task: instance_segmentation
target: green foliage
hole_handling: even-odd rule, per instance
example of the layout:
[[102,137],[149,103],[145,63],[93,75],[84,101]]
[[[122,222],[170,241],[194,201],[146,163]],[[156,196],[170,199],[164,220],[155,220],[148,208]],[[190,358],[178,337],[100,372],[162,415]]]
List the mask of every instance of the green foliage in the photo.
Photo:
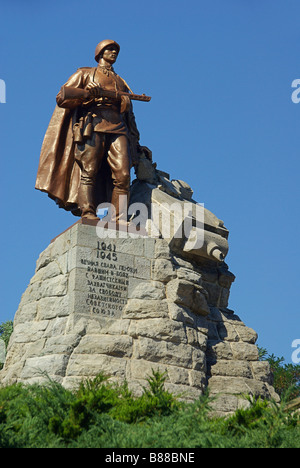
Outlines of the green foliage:
[[273,374],[274,380],[273,385],[276,391],[280,397],[285,397],[288,392],[288,399],[291,400],[300,397],[300,365],[288,364],[285,363],[285,359],[282,357],[279,358],[272,354],[270,356],[265,348],[259,348],[259,352],[260,360],[269,362],[271,370]]
[[92,380],[86,380],[73,392],[50,380],[46,386],[34,385],[30,386],[14,385],[0,389],[0,448],[155,448],[264,447],[300,447],[300,423],[299,416],[287,413],[284,402],[280,405],[258,399],[249,399],[249,409],[238,410],[230,419],[213,419],[208,416],[212,400],[207,393],[192,404],[182,403],[164,389],[165,375],[154,372],[148,379],[148,385],[141,396],[134,398],[126,383],[119,385],[110,383],[105,376],[101,375]]
[[247,399],[250,403],[250,408],[237,410],[235,414],[227,420],[227,428],[228,432],[233,434],[237,437],[242,437],[245,442],[245,446],[250,439],[252,443],[250,447],[255,448],[296,448],[300,446],[300,421],[299,414],[286,412],[286,400],[283,400],[279,406],[273,401],[262,400],[259,396],[258,398],[248,396]]
[[8,346],[9,340],[11,335],[13,331],[13,323],[12,321],[8,321],[1,324],[0,325],[0,337],[3,341],[4,340],[6,346]]
[[[95,379],[83,381],[76,391],[67,390],[57,383],[49,379],[48,384],[43,386],[36,385],[26,386],[19,384],[0,388],[0,448],[198,448],[224,448],[261,447],[300,448],[300,415],[287,410],[288,401],[300,395],[300,366],[286,365],[283,358],[277,358],[261,348],[260,358],[269,362],[274,375],[275,390],[282,396],[281,405],[258,398],[247,397],[249,408],[236,411],[234,415],[227,419],[222,418],[214,419],[209,414],[212,399],[207,393],[192,404],[183,403],[165,389],[166,375],[153,371],[141,396],[134,397],[126,382],[122,385],[111,384],[105,375],[99,375]],[[7,346],[13,327],[12,321],[0,325],[0,338],[4,340]]]
[[63,419],[56,416],[49,421],[49,429],[57,435],[61,437],[66,441],[78,437],[84,430],[88,430],[91,426],[97,423],[100,415],[106,414],[114,419],[128,424],[139,423],[155,416],[163,416],[168,414],[173,410],[180,405],[172,395],[164,389],[165,376],[153,371],[153,375],[148,379],[149,389],[145,388],[141,397],[134,398],[132,394],[129,390],[126,381],[122,386],[110,384],[105,376],[101,375],[92,380],[89,379],[81,383],[78,390],[74,394],[74,398],[70,405],[69,412]]
[[[8,321],[1,324],[0,325],[0,339],[2,339],[4,341],[5,345],[5,347],[7,347],[9,342],[10,337],[13,331],[13,323],[12,321]],[[0,363],[0,371],[3,367],[3,363]]]

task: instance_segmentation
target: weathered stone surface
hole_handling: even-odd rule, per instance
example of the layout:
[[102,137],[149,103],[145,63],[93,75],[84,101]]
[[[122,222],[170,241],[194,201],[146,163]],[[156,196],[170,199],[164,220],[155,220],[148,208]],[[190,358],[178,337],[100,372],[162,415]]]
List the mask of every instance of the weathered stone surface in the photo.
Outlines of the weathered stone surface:
[[226,360],[220,360],[211,367],[211,374],[214,376],[244,377],[249,379],[253,378],[252,372],[249,363],[244,361]]
[[171,281],[167,284],[166,291],[167,297],[170,301],[184,306],[188,308],[191,308],[193,301],[194,285],[188,281],[176,279],[176,280]]
[[270,366],[269,362],[265,361],[253,361],[255,362],[251,362],[251,364],[253,371],[254,376],[256,380],[259,380],[267,383],[271,385],[273,384],[273,378],[270,370]]
[[37,308],[37,317],[41,320],[51,320],[57,317],[67,317],[69,314],[69,303],[67,295],[59,297],[51,297],[41,298],[38,303]]
[[[74,349],[79,343],[81,339],[81,336],[77,334],[68,334],[70,335],[54,336],[49,338],[44,342],[46,343],[40,342],[41,348],[37,354],[37,350],[35,353],[37,356],[38,354],[42,355],[61,354],[71,355]],[[30,355],[32,353],[32,349],[31,351]]]
[[170,301],[167,302],[169,310],[170,318],[173,320],[179,321],[185,323],[193,325],[196,324],[197,318],[197,316],[187,308],[179,305],[175,303],[170,300]]
[[88,320],[86,327],[84,329],[84,334],[90,335],[99,334],[106,334],[114,336],[117,335],[127,335],[131,320],[124,318],[116,320],[97,319]]
[[81,355],[92,354],[96,355],[99,354],[104,354],[109,356],[122,357],[131,357],[132,353],[132,347],[133,341],[130,336],[118,336],[117,340],[115,336],[106,335],[85,335],[81,340],[76,349],[76,354],[83,354]]
[[195,285],[193,293],[193,304],[192,302],[191,310],[197,314],[205,316],[209,315],[210,311],[210,310],[207,303],[205,291],[201,286],[197,286]]
[[50,354],[52,355],[33,357],[27,359],[23,369],[20,377],[22,381],[30,379],[33,377],[42,377],[46,375],[50,376],[55,375],[64,376],[66,369],[68,361],[68,356],[61,354]]
[[177,190],[178,190],[182,198],[186,199],[187,200],[191,200],[191,199],[193,195],[193,191],[189,185],[185,182],[180,180],[172,180],[171,182],[175,188]]
[[165,293],[163,287],[156,287],[156,285],[150,282],[142,282],[135,279],[131,281],[130,286],[129,294],[128,295],[129,299],[152,300],[161,300],[165,298]]
[[238,343],[235,342],[230,344],[233,352],[233,355],[234,359],[248,361],[257,361],[259,356],[258,354],[258,350],[256,346],[251,344],[242,342],[238,342]]
[[232,414],[239,409],[245,409],[249,407],[250,403],[242,397],[238,397],[234,395],[222,394],[218,394],[212,402],[211,405],[212,408],[216,417],[221,417],[228,416]]
[[231,348],[230,343],[226,342],[210,340],[208,340],[207,351],[207,357],[209,361],[214,363],[218,361],[219,360],[229,360],[233,359],[233,353]]
[[248,394],[258,396],[260,395],[266,398],[270,396],[269,390],[263,382],[260,382],[250,378],[235,377],[221,376],[212,376],[209,381],[209,388],[212,395],[217,394],[225,394],[246,395]]
[[13,342],[18,343],[31,343],[36,341],[45,336],[46,330],[50,323],[46,320],[35,322],[30,322],[30,324],[26,323],[21,323],[15,326],[14,331],[12,337]]
[[161,300],[150,300],[130,299],[127,303],[123,313],[125,318],[132,319],[142,319],[149,318],[147,319],[156,318],[164,318],[168,317],[168,305],[167,301]]
[[131,337],[137,338],[140,336],[151,338],[153,339],[171,341],[177,343],[187,343],[187,339],[185,331],[181,324],[177,322],[172,320],[168,320],[160,318],[154,318],[151,320],[140,320],[132,321],[128,332]]
[[32,284],[39,281],[44,281],[58,276],[63,273],[62,272],[60,267],[57,261],[52,261],[46,265],[42,268],[39,269],[31,280],[30,284]]
[[154,258],[161,258],[168,259],[168,261],[171,257],[170,247],[168,242],[164,239],[156,239],[155,242],[153,257]]
[[175,267],[174,266],[170,260],[162,259],[157,259],[153,262],[152,267],[152,279],[156,281],[158,281],[167,282],[176,277]]
[[202,278],[201,274],[190,269],[182,267],[180,267],[176,269],[177,276],[180,281],[180,279],[184,280],[197,284],[201,284],[202,282]]
[[218,322],[216,325],[218,336],[219,336],[221,340],[238,342],[240,340],[239,337],[238,333],[233,325],[228,322]]
[[258,336],[258,334],[251,328],[241,325],[235,325],[235,328],[241,340],[248,343],[253,344],[255,344],[257,340]]
[[166,364],[175,365],[179,367],[189,368],[193,368],[193,347],[188,345],[180,344],[175,344],[170,342],[162,341],[157,341],[153,339],[141,337],[138,340],[136,344],[135,357],[138,359],[142,359],[155,362],[160,362]]
[[210,311],[206,301],[205,292],[201,287],[194,284],[189,281],[176,279],[169,282],[166,287],[166,293],[168,300],[186,307],[190,309],[197,314],[207,316],[205,315],[209,315]]
[[[166,382],[176,385],[177,384],[190,386],[190,373],[187,369],[181,368],[174,366],[146,361],[141,359],[132,360],[130,366],[130,377],[138,382],[142,375],[146,379],[152,376],[152,371],[164,373],[166,377]],[[203,375],[201,373],[201,378]],[[197,371],[190,371],[195,372]]]
[[[166,388],[186,400],[191,401],[199,397],[208,386],[212,394],[219,396],[213,405],[216,414],[225,415],[246,404],[239,395],[248,393],[265,397],[275,396],[268,364],[258,361],[257,333],[243,323],[240,318],[227,308],[230,287],[234,279],[228,268],[209,259],[183,255],[177,250],[170,249],[171,243],[164,239],[145,238],[141,236],[124,237],[124,233],[102,229],[100,239],[94,226],[76,224],[51,243],[38,259],[35,274],[22,297],[14,322],[14,331],[8,348],[4,369],[0,373],[0,386],[15,382],[41,383],[49,377],[70,389],[75,388],[83,378],[91,378],[102,372],[118,383],[128,380],[129,388],[140,395],[153,369],[166,373]],[[215,219],[210,218],[213,228],[224,234],[222,227]]]
[[109,356],[102,354],[87,354],[83,355],[74,353],[70,358],[68,366],[66,370],[66,376],[71,377],[96,377],[100,372],[108,376],[116,376],[123,380],[126,378],[126,366],[127,362],[125,359]]

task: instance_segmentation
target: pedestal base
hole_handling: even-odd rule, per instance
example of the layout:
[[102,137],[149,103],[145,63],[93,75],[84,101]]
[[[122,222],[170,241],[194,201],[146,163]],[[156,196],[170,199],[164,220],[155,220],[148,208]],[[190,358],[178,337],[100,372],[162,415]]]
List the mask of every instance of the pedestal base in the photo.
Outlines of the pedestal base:
[[55,239],[39,257],[35,274],[23,296],[14,320],[14,331],[10,341],[4,368],[0,374],[1,386],[17,382],[30,383],[42,383],[48,376],[68,388],[75,388],[83,378],[92,378],[101,372],[118,382],[128,381],[129,387],[139,395],[153,368],[167,374],[166,388],[176,394],[182,394],[185,400],[197,399],[208,386],[212,394],[221,394],[214,404],[217,414],[228,414],[244,403],[238,396],[249,393],[266,397],[274,396],[268,364],[258,361],[255,332],[249,328],[227,307],[230,287],[234,277],[224,264],[199,259],[197,263],[188,260],[171,251],[166,241],[102,229],[88,223],[79,222]]

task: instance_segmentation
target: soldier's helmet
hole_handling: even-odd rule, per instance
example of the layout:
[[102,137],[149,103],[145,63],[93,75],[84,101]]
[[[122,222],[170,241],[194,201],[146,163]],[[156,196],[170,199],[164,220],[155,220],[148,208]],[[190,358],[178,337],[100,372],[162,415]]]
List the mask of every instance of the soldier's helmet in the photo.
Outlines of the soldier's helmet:
[[107,39],[100,42],[97,46],[95,52],[95,59],[98,63],[99,62],[101,54],[106,47],[110,45],[114,45],[118,48],[118,54],[120,50],[120,45],[116,42],[112,40]]

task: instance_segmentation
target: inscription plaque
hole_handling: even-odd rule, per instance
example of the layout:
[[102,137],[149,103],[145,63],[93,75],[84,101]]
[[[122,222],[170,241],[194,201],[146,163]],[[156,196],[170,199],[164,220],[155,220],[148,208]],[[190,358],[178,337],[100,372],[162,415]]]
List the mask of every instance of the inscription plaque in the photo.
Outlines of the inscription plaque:
[[83,297],[81,303],[84,308],[81,312],[111,318],[120,316],[128,299],[128,290],[130,278],[134,276],[137,272],[137,268],[133,267],[133,258],[131,267],[128,255],[117,251],[117,247],[116,243],[112,242],[97,241],[97,245],[96,250],[91,250],[90,258],[84,257],[80,257],[81,283],[81,290]]

